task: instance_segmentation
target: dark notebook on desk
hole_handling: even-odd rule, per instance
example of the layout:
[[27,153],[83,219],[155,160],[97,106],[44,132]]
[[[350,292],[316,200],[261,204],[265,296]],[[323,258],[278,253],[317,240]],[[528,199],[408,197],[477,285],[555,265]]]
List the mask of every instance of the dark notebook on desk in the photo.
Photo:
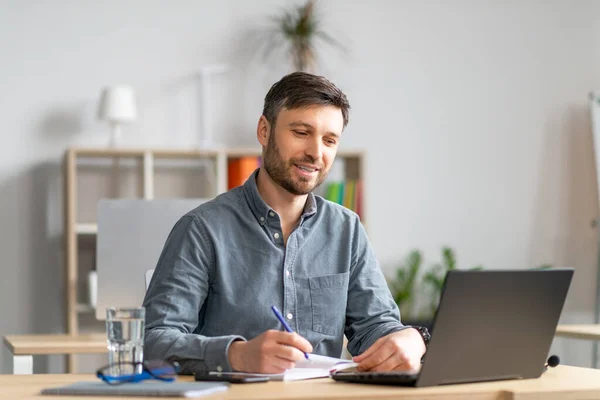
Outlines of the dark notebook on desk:
[[537,378],[542,374],[568,290],[574,272],[572,268],[540,270],[466,271],[448,271],[439,305],[435,318],[432,337],[419,374],[360,372],[339,372],[331,377],[338,381],[409,386],[431,386],[447,384],[526,378]]
[[119,385],[110,385],[101,381],[94,381],[92,382],[78,382],[64,386],[44,389],[40,394],[47,395],[72,395],[83,396],[87,395],[100,396],[109,396],[130,397],[134,396],[153,397],[182,397],[193,398],[224,391],[229,388],[229,383],[209,382],[171,382],[145,381],[137,383],[127,383]]

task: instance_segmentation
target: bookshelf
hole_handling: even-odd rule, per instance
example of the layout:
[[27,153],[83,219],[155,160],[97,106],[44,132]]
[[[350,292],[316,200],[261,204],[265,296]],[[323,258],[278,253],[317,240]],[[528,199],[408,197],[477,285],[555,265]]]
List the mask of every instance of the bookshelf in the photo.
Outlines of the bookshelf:
[[[212,198],[228,189],[228,165],[243,157],[258,157],[262,154],[260,148],[196,149],[174,149],[152,148],[129,149],[109,148],[68,148],[64,156],[65,271],[66,283],[66,332],[71,335],[99,331],[98,324],[90,327],[95,310],[87,298],[87,273],[95,268],[95,241],[98,227],[95,222],[96,204],[102,198],[141,198],[149,200],[171,198]],[[335,163],[336,173],[334,179],[362,180],[364,176],[364,152],[358,151],[339,151]],[[67,361],[67,370],[74,373],[77,369],[76,360],[72,354]],[[361,191],[362,217],[364,222],[364,196]]]

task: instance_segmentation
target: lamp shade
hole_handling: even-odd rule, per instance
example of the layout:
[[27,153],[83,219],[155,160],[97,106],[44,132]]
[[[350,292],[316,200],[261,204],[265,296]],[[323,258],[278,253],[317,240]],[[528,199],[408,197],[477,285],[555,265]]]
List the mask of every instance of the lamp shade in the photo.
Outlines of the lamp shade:
[[130,122],[136,119],[137,113],[134,90],[129,86],[119,85],[104,88],[102,91],[98,112],[98,118],[115,123],[119,123]]

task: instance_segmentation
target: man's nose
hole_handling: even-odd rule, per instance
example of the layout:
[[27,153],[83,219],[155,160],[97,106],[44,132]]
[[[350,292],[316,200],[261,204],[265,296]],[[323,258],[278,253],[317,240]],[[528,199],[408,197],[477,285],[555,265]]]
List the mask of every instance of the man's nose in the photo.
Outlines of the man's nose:
[[318,161],[322,159],[323,151],[323,144],[321,140],[319,139],[315,139],[317,140],[311,140],[311,142],[307,148],[305,150],[305,154],[313,159],[313,162]]

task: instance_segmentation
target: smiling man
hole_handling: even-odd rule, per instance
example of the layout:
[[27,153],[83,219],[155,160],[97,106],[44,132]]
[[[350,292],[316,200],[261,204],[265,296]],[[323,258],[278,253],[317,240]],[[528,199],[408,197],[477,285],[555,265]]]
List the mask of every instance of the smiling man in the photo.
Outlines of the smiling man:
[[[334,160],[342,133],[348,122],[349,104],[344,93],[323,77],[298,72],[286,76],[272,86],[265,98],[263,113],[258,122],[257,137],[263,149],[263,164],[244,184],[200,206],[180,219],[168,237],[144,300],[146,314],[145,357],[180,361],[183,374],[199,371],[232,371],[278,373],[290,368],[308,352],[336,357],[341,354],[344,334],[348,337],[348,349],[361,370],[386,371],[394,370],[415,371],[425,351],[425,342],[419,330],[401,325],[399,311],[390,294],[358,216],[349,210],[313,194],[313,190],[324,181]],[[280,308],[295,333],[282,332],[280,323],[271,312],[271,304]]]

